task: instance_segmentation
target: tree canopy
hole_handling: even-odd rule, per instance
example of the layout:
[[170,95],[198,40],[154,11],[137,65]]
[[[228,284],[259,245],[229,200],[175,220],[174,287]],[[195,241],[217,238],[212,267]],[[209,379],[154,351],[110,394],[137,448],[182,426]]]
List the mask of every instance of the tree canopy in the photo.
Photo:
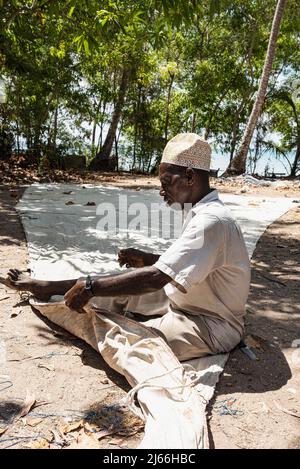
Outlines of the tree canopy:
[[[196,132],[209,140],[217,152],[232,160],[239,146],[254,101],[263,67],[276,0],[211,0],[207,2],[188,0],[144,1],[100,0],[0,0],[0,77],[5,87],[6,101],[0,105],[0,159],[12,151],[31,153],[38,163],[45,157],[54,165],[59,165],[63,155],[84,155],[92,168],[99,169],[97,161],[115,154],[119,167],[146,172],[154,171],[160,160],[162,150],[167,140],[179,132]],[[254,153],[257,160],[266,150],[276,158],[281,158],[289,173],[294,176],[300,173],[300,109],[298,72],[300,64],[298,0],[288,0],[277,42],[277,49],[262,112],[252,140],[249,164]]]

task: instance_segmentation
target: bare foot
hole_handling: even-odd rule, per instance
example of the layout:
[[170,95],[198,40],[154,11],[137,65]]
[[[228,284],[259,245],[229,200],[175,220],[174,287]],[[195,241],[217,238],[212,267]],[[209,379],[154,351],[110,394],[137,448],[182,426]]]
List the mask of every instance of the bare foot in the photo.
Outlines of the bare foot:
[[31,278],[28,274],[29,271],[25,272],[17,269],[10,269],[7,274],[7,277],[0,277],[0,282],[9,288],[18,291],[26,291],[30,292],[37,298],[41,300],[48,300],[51,295],[48,289],[48,283],[43,281],[36,280]]

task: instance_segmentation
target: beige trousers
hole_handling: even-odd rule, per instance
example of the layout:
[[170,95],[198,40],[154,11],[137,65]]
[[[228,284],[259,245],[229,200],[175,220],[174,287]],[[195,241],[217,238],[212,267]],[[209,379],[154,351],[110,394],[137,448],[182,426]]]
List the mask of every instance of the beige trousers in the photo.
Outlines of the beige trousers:
[[[145,420],[145,435],[139,447],[150,449],[156,448],[169,449],[174,448],[183,449],[208,447],[206,427],[205,404],[206,400],[199,395],[193,383],[195,370],[190,371],[182,365],[164,339],[151,328],[145,327],[143,323],[130,319],[124,315],[103,310],[103,304],[106,308],[110,305],[120,311],[125,305],[142,304],[144,299],[136,297],[127,301],[123,298],[101,300],[102,310],[90,304],[85,307],[86,314],[80,314],[69,309],[65,304],[61,297],[56,298],[52,297],[50,302],[31,301],[34,307],[38,309],[44,316],[86,342],[99,352],[108,365],[118,372],[124,375],[133,388],[127,396],[127,403],[133,410],[138,411]],[[184,358],[194,353],[188,341],[187,348],[183,346]],[[136,409],[135,402],[135,396],[140,406]],[[144,308],[149,314],[149,302]],[[162,318],[168,316],[168,311]],[[196,350],[197,355],[202,351]]]
[[[175,448],[180,449],[208,447],[205,410],[206,401],[204,389],[209,388],[206,377],[204,386],[200,395],[193,382],[195,378],[195,369],[189,371],[180,361],[231,350],[240,341],[240,335],[225,321],[203,316],[190,316],[172,308],[163,290],[142,296],[111,298],[98,298],[87,304],[85,315],[71,310],[65,305],[62,297],[54,298],[49,302],[32,301],[32,303],[44,316],[86,342],[99,352],[110,367],[124,375],[133,388],[127,396],[129,406],[134,406],[134,396],[137,397],[142,415],[145,419],[145,436],[139,448]],[[197,379],[200,387],[201,375]],[[137,320],[130,319],[131,313]],[[155,312],[155,318],[150,316]]]
[[[232,327],[227,321],[203,315],[196,316],[187,314],[175,309],[171,304],[163,289],[154,292],[138,296],[106,297],[98,297],[91,300],[89,304],[89,310],[117,313],[122,316],[134,320],[163,337],[177,358],[181,361],[189,360],[211,354],[226,353],[233,349],[241,341],[241,334]],[[77,316],[82,327],[81,333],[74,334],[84,338],[92,326],[88,315],[79,314],[71,310],[65,325],[61,324],[60,314],[55,312],[54,304],[37,302],[39,311],[49,319],[68,330],[72,328],[71,323]],[[64,298],[60,297],[60,302]]]
[[91,305],[95,305],[97,309],[101,309],[121,314],[138,321],[160,334],[166,341],[176,356],[180,361],[189,360],[195,358],[199,358],[206,355],[228,352],[234,348],[241,340],[241,334],[234,329],[227,321],[202,315],[201,316],[189,315],[173,308],[163,289],[154,292],[138,296],[108,297],[99,297],[92,300]]

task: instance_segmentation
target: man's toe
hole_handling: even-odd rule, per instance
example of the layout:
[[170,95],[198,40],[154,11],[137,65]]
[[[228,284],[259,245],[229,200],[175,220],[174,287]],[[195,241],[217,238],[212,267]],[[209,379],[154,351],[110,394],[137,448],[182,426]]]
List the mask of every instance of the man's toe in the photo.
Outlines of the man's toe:
[[10,268],[9,273],[13,274],[14,277],[18,277],[21,273],[21,271],[17,269],[11,269]]

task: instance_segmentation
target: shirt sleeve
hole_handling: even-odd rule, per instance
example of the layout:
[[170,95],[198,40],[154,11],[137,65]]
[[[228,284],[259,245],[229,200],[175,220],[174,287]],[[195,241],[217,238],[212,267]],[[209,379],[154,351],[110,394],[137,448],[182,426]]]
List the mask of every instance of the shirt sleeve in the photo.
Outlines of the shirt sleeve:
[[198,216],[196,215],[189,223],[181,235],[160,257],[154,266],[167,275],[172,278],[173,282],[179,290],[185,293],[193,284],[202,282],[213,270],[222,264],[224,256],[224,245],[225,229],[223,224],[218,217],[202,213]]

